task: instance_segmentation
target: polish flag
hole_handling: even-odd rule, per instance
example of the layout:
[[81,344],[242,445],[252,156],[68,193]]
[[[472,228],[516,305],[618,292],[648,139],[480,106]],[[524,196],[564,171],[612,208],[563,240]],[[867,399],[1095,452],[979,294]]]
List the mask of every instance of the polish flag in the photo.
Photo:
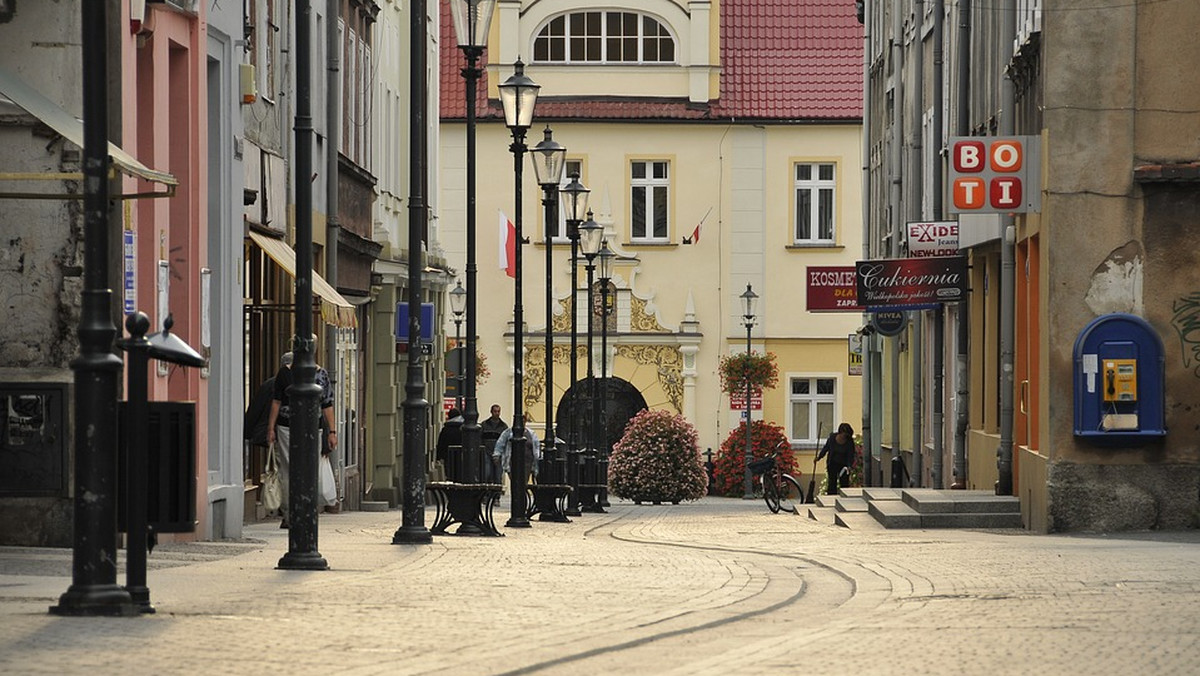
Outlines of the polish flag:
[[702,222],[695,227],[695,228],[691,236],[691,244],[698,244],[699,242]]
[[516,275],[516,235],[515,226],[501,210],[499,214],[499,231],[498,235],[499,247],[498,252],[499,256],[498,261],[499,267],[505,270],[508,276],[515,279]]

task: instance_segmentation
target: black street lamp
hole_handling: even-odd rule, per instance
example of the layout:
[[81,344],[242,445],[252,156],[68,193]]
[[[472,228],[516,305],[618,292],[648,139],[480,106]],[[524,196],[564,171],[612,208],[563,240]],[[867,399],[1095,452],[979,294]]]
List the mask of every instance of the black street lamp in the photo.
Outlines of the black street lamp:
[[569,364],[570,370],[570,390],[572,394],[572,416],[568,441],[567,482],[572,488],[568,498],[565,514],[569,516],[580,516],[579,503],[579,468],[578,464],[579,418],[575,411],[578,394],[574,389],[578,381],[578,333],[577,329],[578,291],[578,268],[580,233],[580,224],[588,215],[587,208],[590,191],[580,182],[578,173],[572,173],[568,185],[560,189],[571,245],[571,340]]
[[[593,326],[594,310],[594,282],[595,260],[599,253],[603,239],[603,228],[594,219],[590,209],[587,214],[587,220],[579,227],[580,247],[586,261],[587,285],[587,334],[588,418],[588,432],[585,436],[588,446],[587,454],[589,465],[593,461],[596,450],[599,446],[597,439],[599,427],[599,413],[596,405],[597,397],[597,384],[594,367],[594,330]],[[589,495],[586,507],[590,512],[598,508],[594,496]],[[586,483],[594,483],[593,479]]]
[[[459,282],[449,294],[450,308],[454,318],[455,328],[455,369],[454,369],[456,385],[455,390],[456,406],[461,412],[463,405],[464,367],[465,359],[465,351],[462,346],[461,327],[468,294]],[[474,461],[473,456],[467,456],[468,464]]]
[[615,254],[605,241],[599,254],[599,264],[601,291],[601,361],[600,394],[598,424],[600,444],[597,462],[600,488],[597,497],[597,508],[600,512],[607,502],[607,464],[610,451],[608,436],[606,410],[609,387],[607,368],[607,341],[609,284],[612,276],[612,267]]
[[752,391],[749,368],[749,358],[751,354],[751,331],[755,321],[755,304],[758,297],[752,290],[751,284],[747,284],[746,291],[740,295],[743,306],[743,317],[746,330],[746,370],[745,377],[746,381],[745,404],[746,435],[745,449],[744,492],[743,497],[747,499],[753,498],[752,475],[750,465],[752,461],[751,401]]
[[[544,139],[532,149],[533,164],[537,180],[543,191],[545,256],[545,427],[543,447],[552,461],[557,459],[556,436],[553,423],[553,400],[554,388],[553,365],[553,282],[552,278],[554,225],[557,221],[557,197],[565,163],[566,148],[552,139],[552,129],[548,125],[544,131]],[[558,483],[564,479],[556,477],[551,482]]]
[[[295,207],[296,261],[294,312],[295,333],[292,340],[294,380],[288,391],[291,408],[289,450],[289,489],[287,512],[289,522],[288,551],[278,562],[277,568],[295,570],[327,570],[328,564],[318,551],[317,494],[318,463],[320,448],[318,423],[321,388],[315,383],[316,367],[313,322],[313,241],[313,193],[311,180],[297,180]],[[312,74],[311,21],[297,20],[296,41],[295,177],[312,177],[314,132],[311,113]],[[296,7],[296,17],[311,17],[311,3],[301,0]]]
[[462,395],[465,399],[463,431],[463,446],[468,468],[467,480],[472,481],[477,479],[481,438],[476,388],[477,354],[477,299],[476,222],[476,90],[481,71],[477,63],[487,44],[490,23],[493,17],[496,0],[449,0],[459,48],[467,59],[467,66],[461,71],[466,83],[466,189],[467,195],[466,240],[466,324],[467,336],[465,372]]
[[73,517],[72,583],[49,613],[72,616],[131,615],[137,613],[128,591],[117,584],[117,404],[118,382],[122,361],[111,351],[116,330],[111,318],[111,295],[108,259],[110,228],[108,167],[108,64],[106,2],[82,3],[83,163],[84,262],[80,320],[77,331],[80,353],[69,365],[74,372],[75,439]]
[[407,363],[405,381],[405,398],[402,403],[404,427],[402,481],[402,524],[393,535],[392,544],[432,544],[432,534],[425,524],[426,460],[426,442],[428,403],[425,397],[424,366],[420,343],[421,329],[420,321],[423,286],[423,236],[428,225],[427,178],[426,156],[428,149],[427,111],[429,98],[426,82],[428,36],[426,0],[412,0],[410,7],[410,120],[411,149],[409,154],[408,253],[407,305],[408,317]]
[[515,187],[514,192],[515,265],[514,296],[514,408],[511,438],[510,474],[511,480],[511,515],[506,525],[510,527],[529,528],[531,524],[526,515],[526,476],[529,470],[525,465],[525,416],[523,398],[523,320],[522,293],[522,201],[523,157],[527,149],[525,137],[531,123],[540,86],[524,74],[524,64],[518,59],[514,66],[514,74],[498,86],[505,117],[505,124],[510,130],[513,140],[510,149],[514,156]]

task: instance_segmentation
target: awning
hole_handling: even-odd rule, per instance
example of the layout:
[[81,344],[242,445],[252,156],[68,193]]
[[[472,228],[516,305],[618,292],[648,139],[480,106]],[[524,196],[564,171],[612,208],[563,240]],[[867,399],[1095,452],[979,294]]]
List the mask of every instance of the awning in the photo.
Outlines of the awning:
[[[326,323],[345,328],[355,327],[357,323],[354,306],[342,296],[314,270],[312,274],[313,292],[321,301],[321,316]],[[251,238],[262,250],[294,279],[296,274],[296,251],[283,240],[272,238],[251,230],[249,234]]]
[[[0,67],[0,94],[45,124],[79,148],[83,148],[83,123],[15,75]],[[131,177],[138,178],[167,187],[165,191],[139,192],[121,195],[122,198],[158,197],[172,197],[178,184],[177,179],[168,173],[150,169],[116,145],[110,142],[108,146],[109,157],[117,170]],[[82,180],[82,173],[0,173],[0,181],[45,181]],[[76,198],[81,195],[13,192],[0,189],[0,197],[14,197],[52,199]]]

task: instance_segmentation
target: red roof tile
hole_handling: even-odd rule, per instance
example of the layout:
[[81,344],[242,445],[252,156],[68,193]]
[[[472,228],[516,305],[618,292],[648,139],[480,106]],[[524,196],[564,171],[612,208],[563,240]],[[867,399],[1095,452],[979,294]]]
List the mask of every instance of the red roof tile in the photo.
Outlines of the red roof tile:
[[[538,116],[543,119],[698,120],[738,118],[768,121],[817,120],[858,120],[862,113],[862,26],[856,22],[853,0],[737,0],[721,3],[720,22],[721,47],[720,98],[708,104],[692,104],[684,99],[603,96],[591,97],[555,97],[544,94],[538,103]],[[443,120],[465,119],[465,83],[461,73],[466,61],[457,48],[450,13],[442,11],[440,75],[441,81],[440,115]],[[502,117],[498,101],[486,102],[487,73],[479,81],[477,114],[481,119]]]

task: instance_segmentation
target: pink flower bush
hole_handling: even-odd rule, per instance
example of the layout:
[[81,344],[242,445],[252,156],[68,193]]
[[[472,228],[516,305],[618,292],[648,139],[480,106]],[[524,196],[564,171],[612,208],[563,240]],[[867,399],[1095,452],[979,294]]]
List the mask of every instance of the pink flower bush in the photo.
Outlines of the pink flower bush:
[[643,410],[630,421],[621,440],[614,445],[610,460],[608,477],[609,487],[612,494],[638,502],[665,502],[678,503],[684,500],[696,500],[705,495],[707,488],[707,475],[704,469],[695,428],[681,416],[664,411]]

